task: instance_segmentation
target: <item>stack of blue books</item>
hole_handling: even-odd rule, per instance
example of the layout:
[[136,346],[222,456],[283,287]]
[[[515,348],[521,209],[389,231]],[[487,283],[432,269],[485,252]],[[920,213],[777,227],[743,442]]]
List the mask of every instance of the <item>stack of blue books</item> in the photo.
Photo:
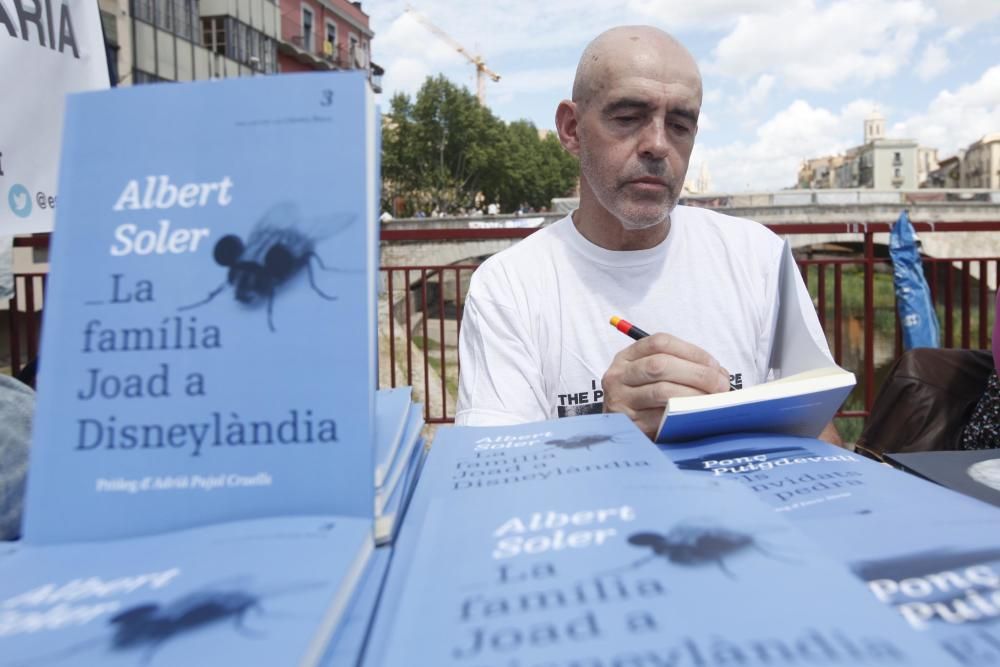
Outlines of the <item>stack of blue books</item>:
[[369,84],[362,72],[297,75],[129,88],[72,96],[67,107],[59,201],[45,311],[38,395],[22,542],[0,546],[0,662],[7,664],[321,664],[350,622],[352,605],[385,570],[374,539],[391,539],[419,466],[421,422],[404,389],[376,395],[377,117]]
[[827,555],[783,517],[755,499],[752,493],[724,480],[699,479],[675,468],[623,415],[591,415],[508,427],[439,429],[395,547],[361,664],[371,667],[406,665],[724,665],[886,664],[939,666],[953,663],[941,648],[911,632],[904,620],[878,602],[843,565]]
[[425,452],[422,430],[424,426],[423,404],[412,402],[412,391],[411,386],[377,390],[375,400],[375,518],[375,538],[378,545],[389,545],[397,534],[421,469]]
[[786,518],[866,585],[872,597],[897,613],[915,635],[936,641],[950,657],[948,664],[983,667],[1000,664],[1000,509],[816,439],[786,436],[732,435],[662,448],[665,454],[685,474],[743,486],[777,514]]
[[375,409],[375,542],[377,547],[362,575],[341,622],[320,663],[325,666],[357,665],[361,658],[393,554],[395,540],[401,527],[425,457],[424,439],[420,434],[424,425],[422,404],[411,402],[412,392],[410,386],[377,390]]

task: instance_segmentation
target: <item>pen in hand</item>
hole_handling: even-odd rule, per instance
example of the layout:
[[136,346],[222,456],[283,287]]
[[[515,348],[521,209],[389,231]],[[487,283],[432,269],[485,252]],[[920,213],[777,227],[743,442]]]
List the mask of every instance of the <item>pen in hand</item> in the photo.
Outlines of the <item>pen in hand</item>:
[[635,340],[639,340],[648,336],[649,334],[627,321],[617,316],[612,316],[610,319],[610,324],[623,333],[629,336]]

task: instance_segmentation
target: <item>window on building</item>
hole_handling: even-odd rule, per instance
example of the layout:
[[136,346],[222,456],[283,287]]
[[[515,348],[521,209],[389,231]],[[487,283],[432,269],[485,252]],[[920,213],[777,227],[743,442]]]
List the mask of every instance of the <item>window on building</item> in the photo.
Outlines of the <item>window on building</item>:
[[152,24],[163,30],[190,41],[194,41],[196,37],[196,27],[199,23],[198,0],[132,0],[132,14],[135,19]]
[[326,31],[323,51],[325,55],[332,57],[336,54],[337,31],[336,24],[330,21],[326,21]]
[[150,23],[154,23],[155,13],[153,0],[133,0],[132,5],[132,14],[135,19]]
[[265,37],[262,43],[262,71],[269,73],[274,72],[274,59],[273,55],[274,41]]
[[897,167],[895,168],[894,169],[894,178],[901,178],[902,176],[901,172],[901,168]]
[[239,62],[246,62],[248,58],[247,53],[247,26],[242,23],[236,23],[236,51],[233,58]]
[[173,16],[174,32],[179,36],[190,41],[194,39],[195,33],[195,27],[198,22],[198,3],[194,0],[173,0]]
[[136,84],[145,84],[165,82],[169,82],[170,80],[160,77],[154,74],[137,69],[135,69],[133,75],[133,82]]
[[173,32],[172,13],[172,2],[161,2],[154,2],[155,16],[155,25],[164,30]]
[[302,7],[302,48],[308,51],[312,51],[314,47],[313,41],[314,19],[313,13],[308,7]]
[[114,14],[101,10],[100,15],[102,25],[104,32],[106,42],[113,48],[117,49],[119,46],[117,31],[117,22]]
[[356,66],[360,64],[362,55],[359,48],[359,40],[357,36],[352,33],[349,37],[349,54],[351,65]]
[[206,17],[201,20],[204,46],[214,53],[221,55],[226,55],[226,43],[225,18],[220,16],[215,17]]
[[263,51],[264,35],[256,30],[250,30],[248,34],[249,38],[248,59],[248,64],[254,69],[259,71],[263,70]]

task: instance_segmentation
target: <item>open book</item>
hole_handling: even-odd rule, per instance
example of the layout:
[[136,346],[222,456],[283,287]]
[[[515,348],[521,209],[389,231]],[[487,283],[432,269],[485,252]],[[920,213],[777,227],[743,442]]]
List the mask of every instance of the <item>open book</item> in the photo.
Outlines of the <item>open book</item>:
[[856,382],[853,374],[837,366],[815,342],[802,315],[797,296],[798,270],[786,241],[782,259],[779,283],[779,305],[774,332],[770,367],[774,380],[738,391],[698,396],[669,399],[657,432],[656,442],[663,444],[686,441],[713,435],[744,432],[763,432],[816,437],[831,419]]

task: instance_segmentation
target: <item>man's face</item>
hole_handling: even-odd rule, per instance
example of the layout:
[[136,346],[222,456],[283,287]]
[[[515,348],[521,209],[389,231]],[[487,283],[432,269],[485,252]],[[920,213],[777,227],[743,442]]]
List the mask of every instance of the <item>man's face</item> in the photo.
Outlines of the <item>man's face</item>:
[[696,134],[701,95],[700,79],[684,66],[671,66],[655,56],[635,59],[621,76],[608,76],[585,104],[577,107],[579,156],[584,187],[589,187],[598,203],[628,230],[644,229],[660,223],[667,219],[681,192]]

